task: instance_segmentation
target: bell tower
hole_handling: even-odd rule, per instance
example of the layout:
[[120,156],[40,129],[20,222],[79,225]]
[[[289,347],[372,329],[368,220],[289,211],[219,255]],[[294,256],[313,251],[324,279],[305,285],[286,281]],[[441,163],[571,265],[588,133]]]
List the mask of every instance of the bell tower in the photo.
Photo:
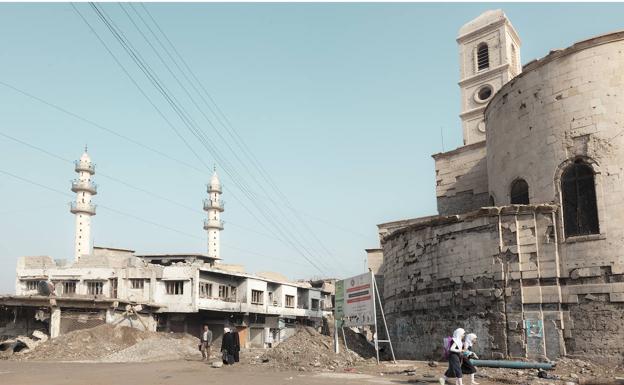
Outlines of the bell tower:
[[460,66],[460,85],[462,105],[460,117],[462,121],[464,145],[484,141],[486,137],[486,126],[484,120],[484,110],[494,94],[506,83],[521,72],[520,55],[520,40],[516,31],[501,9],[487,11],[466,24],[459,30],[457,41],[459,46]]

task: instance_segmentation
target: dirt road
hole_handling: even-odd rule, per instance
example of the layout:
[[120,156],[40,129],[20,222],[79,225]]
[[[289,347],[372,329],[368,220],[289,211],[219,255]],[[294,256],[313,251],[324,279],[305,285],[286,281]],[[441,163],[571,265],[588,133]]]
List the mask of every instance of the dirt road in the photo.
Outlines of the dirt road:
[[401,378],[402,382],[395,382],[388,378],[374,374],[309,372],[282,372],[256,366],[240,365],[215,369],[208,364],[197,361],[176,361],[144,363],[68,363],[23,361],[0,361],[0,383],[15,385],[27,384],[66,385],[136,385],[158,384],[167,385],[230,384],[279,385],[283,384],[296,385],[325,385],[338,384],[345,385],[368,384],[388,384],[407,383],[407,378]]

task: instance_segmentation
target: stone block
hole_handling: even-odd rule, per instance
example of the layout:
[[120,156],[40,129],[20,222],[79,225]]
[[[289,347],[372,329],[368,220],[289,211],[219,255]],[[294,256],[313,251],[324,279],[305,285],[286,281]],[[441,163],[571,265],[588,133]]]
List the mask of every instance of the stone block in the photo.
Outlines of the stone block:
[[624,302],[624,293],[610,293],[610,302]]
[[533,286],[535,287],[524,287],[522,290],[522,302],[528,304],[537,304],[541,303],[542,298],[541,297],[541,287],[537,286]]

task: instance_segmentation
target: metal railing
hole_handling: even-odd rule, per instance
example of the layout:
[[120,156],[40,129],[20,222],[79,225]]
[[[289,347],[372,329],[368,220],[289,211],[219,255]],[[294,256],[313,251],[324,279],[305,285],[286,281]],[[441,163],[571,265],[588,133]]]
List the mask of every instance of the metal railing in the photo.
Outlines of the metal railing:
[[95,172],[95,164],[94,164],[90,162],[78,161],[74,161],[75,169],[76,172],[80,172],[83,171],[91,173],[89,174],[94,174]]
[[80,212],[89,214],[94,215],[96,214],[96,205],[88,203],[76,202],[70,202],[70,212],[75,214]]
[[97,185],[91,181],[73,180],[71,190],[74,192],[83,191],[87,191],[93,194],[97,194]]
[[217,209],[215,210],[223,211],[224,209],[225,202],[221,200],[205,199],[204,202],[204,210]]
[[222,230],[223,228],[224,223],[222,220],[210,219],[205,219],[204,222],[204,229],[218,229]]

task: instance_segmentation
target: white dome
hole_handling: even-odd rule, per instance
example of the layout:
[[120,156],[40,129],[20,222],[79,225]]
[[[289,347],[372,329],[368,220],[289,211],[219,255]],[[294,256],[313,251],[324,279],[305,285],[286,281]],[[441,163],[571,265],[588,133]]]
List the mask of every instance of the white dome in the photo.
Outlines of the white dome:
[[83,162],[90,162],[91,160],[87,152],[85,151],[80,158],[80,161]]
[[210,180],[210,185],[213,186],[220,186],[220,181],[217,173],[216,170],[215,170]]

